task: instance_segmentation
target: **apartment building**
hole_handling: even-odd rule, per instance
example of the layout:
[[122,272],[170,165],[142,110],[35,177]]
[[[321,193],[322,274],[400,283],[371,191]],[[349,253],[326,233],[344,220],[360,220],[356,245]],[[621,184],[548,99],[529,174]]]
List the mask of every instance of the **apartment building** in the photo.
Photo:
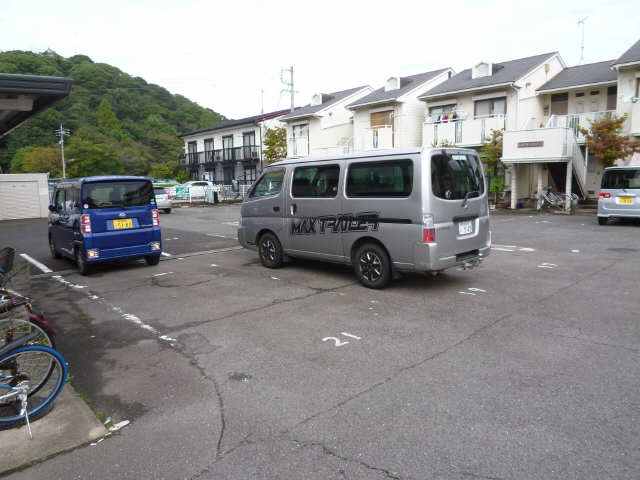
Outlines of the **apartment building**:
[[584,198],[597,198],[603,168],[593,156],[589,155],[581,129],[588,128],[591,122],[614,115],[627,115],[624,134],[640,137],[640,40],[618,59],[564,68],[551,79],[537,88],[523,125],[507,125],[504,133],[502,162],[510,166],[511,205],[514,209],[517,203],[530,202],[535,198],[540,198],[542,189],[548,187],[555,190],[569,193],[573,192]]
[[369,86],[362,86],[330,93],[318,93],[313,95],[310,104],[300,108],[283,116],[279,120],[285,124],[287,132],[287,157],[303,157],[311,155],[325,155],[347,153],[353,150],[353,115],[351,111],[346,109],[346,105],[372,92],[373,88]]
[[417,99],[419,94],[448,80],[455,73],[450,67],[405,77],[397,76],[392,76],[387,79],[384,86],[349,104],[346,108],[353,112],[353,129],[354,149],[358,151],[378,149],[416,147],[421,145],[422,139],[422,120],[424,116],[424,103]]
[[287,109],[235,120],[224,121],[213,126],[183,133],[179,137],[185,141],[185,151],[178,161],[187,168],[192,179],[203,179],[231,185],[233,179],[248,183],[253,182],[262,169],[262,139],[266,129],[284,125],[279,122],[277,118],[291,111]]

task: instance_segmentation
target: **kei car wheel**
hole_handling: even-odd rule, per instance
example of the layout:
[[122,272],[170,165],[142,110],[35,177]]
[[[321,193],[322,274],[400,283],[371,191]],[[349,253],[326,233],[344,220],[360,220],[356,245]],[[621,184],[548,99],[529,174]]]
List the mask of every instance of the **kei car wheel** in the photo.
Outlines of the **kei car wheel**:
[[608,223],[608,218],[606,217],[598,217],[598,224],[601,225],[607,225]]
[[368,288],[379,289],[385,287],[391,281],[391,263],[388,255],[384,249],[375,243],[367,243],[358,248],[354,256],[354,267],[355,273],[361,283]]
[[278,268],[282,266],[283,262],[283,254],[281,244],[275,235],[271,233],[265,233],[260,238],[258,246],[260,259],[263,265],[268,268]]
[[147,264],[151,266],[154,266],[159,264],[160,259],[160,255],[149,255],[144,257]]
[[75,251],[75,257],[78,271],[82,275],[87,275],[90,273],[91,269],[90,265],[86,261],[86,255],[85,251],[83,247],[78,247]]
[[60,254],[57,250],[55,246],[55,242],[51,235],[49,237],[49,245],[50,251],[52,258],[57,259],[61,258]]

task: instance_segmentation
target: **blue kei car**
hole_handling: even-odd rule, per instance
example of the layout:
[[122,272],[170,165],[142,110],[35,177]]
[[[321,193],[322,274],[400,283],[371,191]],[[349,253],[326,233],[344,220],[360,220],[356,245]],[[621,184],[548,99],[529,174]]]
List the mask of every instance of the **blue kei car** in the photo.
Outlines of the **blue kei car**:
[[161,234],[158,211],[151,179],[146,177],[126,176],[99,176],[64,180],[56,184],[49,210],[48,235],[51,254],[56,259],[62,255],[75,259],[79,272],[84,275],[89,274],[92,264],[117,259],[143,257],[149,265],[157,265],[162,251]]

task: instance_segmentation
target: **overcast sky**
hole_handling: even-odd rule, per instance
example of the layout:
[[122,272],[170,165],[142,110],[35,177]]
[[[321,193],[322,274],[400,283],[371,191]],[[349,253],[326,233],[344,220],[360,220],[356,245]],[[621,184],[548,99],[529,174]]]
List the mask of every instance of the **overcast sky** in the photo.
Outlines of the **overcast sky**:
[[313,93],[335,91],[362,85],[380,87],[389,75],[409,75],[449,66],[458,72],[482,60],[497,62],[558,50],[569,67],[580,62],[580,30],[576,21],[585,15],[585,63],[615,59],[640,38],[638,0],[593,1],[589,0],[479,1],[326,0],[314,2],[303,1],[135,0],[66,0],[62,2],[39,0],[1,0],[0,21],[0,49],[42,51],[50,47],[65,58],[80,53],[183,95],[232,119],[260,113],[262,88],[265,112],[290,106],[288,94],[281,95],[280,70],[294,65],[296,105],[308,104]]

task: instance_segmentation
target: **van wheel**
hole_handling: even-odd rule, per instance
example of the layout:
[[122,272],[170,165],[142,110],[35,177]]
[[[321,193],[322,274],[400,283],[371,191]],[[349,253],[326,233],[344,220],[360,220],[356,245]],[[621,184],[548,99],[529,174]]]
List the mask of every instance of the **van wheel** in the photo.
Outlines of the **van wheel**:
[[75,258],[78,270],[81,275],[88,275],[92,269],[86,261],[86,255],[85,251],[83,247],[77,247],[75,250]]
[[608,223],[608,218],[606,217],[598,217],[598,224],[601,225],[607,225]]
[[163,210],[165,212],[163,213],[170,214],[171,212],[171,208],[167,208]]
[[61,258],[61,257],[60,253],[56,250],[54,241],[51,235],[49,235],[49,243],[50,251],[52,258],[57,259]]
[[376,289],[384,288],[391,281],[391,263],[388,255],[384,249],[378,245],[373,243],[366,243],[358,248],[354,256],[354,267],[355,273],[361,283],[366,287]]
[[265,233],[260,238],[258,247],[260,259],[263,265],[268,268],[278,268],[282,266],[283,262],[283,254],[281,244],[275,235],[271,233]]
[[149,255],[144,257],[147,264],[151,266],[154,266],[159,264],[160,259],[160,255]]

